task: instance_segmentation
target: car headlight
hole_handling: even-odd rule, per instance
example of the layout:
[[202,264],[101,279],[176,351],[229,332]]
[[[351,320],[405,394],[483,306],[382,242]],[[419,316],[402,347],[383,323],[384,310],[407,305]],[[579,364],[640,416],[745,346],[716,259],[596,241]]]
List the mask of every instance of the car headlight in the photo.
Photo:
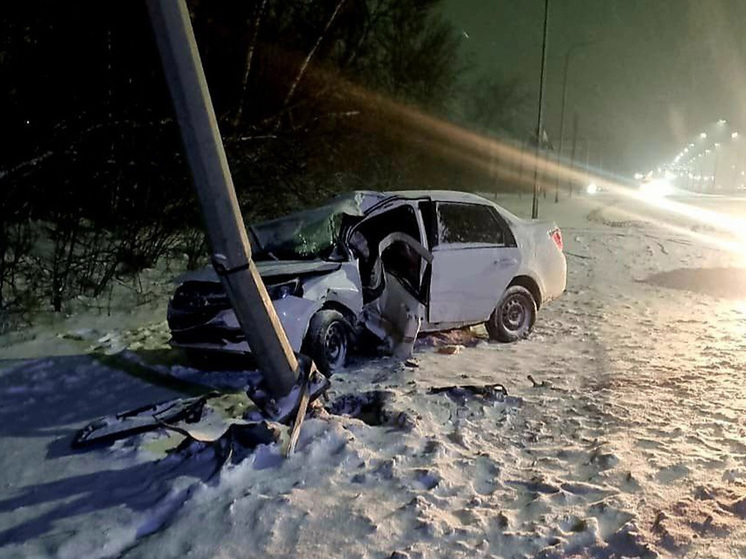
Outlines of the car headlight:
[[668,179],[658,179],[640,184],[640,193],[647,197],[656,198],[669,196],[674,194],[674,188]]
[[267,289],[271,300],[280,300],[290,296],[302,296],[302,290],[300,280],[296,279],[291,281],[273,285],[268,285]]

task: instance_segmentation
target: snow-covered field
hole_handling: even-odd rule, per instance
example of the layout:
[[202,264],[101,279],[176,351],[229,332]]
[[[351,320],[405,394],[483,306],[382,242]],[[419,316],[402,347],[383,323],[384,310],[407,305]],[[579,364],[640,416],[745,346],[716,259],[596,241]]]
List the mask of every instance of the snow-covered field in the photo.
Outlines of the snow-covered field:
[[[687,217],[675,219],[675,230],[664,226],[671,216],[659,210],[640,213],[638,204],[602,196],[542,204],[542,215],[556,220],[564,233],[569,272],[567,293],[542,310],[531,338],[513,345],[490,344],[480,331],[450,339],[468,346],[451,356],[438,353],[439,337],[420,340],[415,369],[384,359],[360,360],[333,379],[330,402],[343,395],[377,391],[384,408],[364,421],[321,412],[305,421],[296,454],[283,461],[274,447],[262,447],[242,461],[220,467],[211,449],[162,455],[163,433],[138,436],[102,449],[71,451],[70,438],[77,429],[98,416],[179,395],[199,373],[169,361],[163,301],[134,315],[77,316],[0,341],[0,557],[244,558],[249,557],[369,558],[410,557],[746,557],[746,382],[746,274],[743,257],[707,240],[723,232]],[[507,387],[508,397],[428,392],[435,386],[499,383]],[[746,215],[746,203],[730,200],[697,200],[696,205],[733,216]],[[157,361],[178,380],[170,382],[132,364],[138,360]],[[531,200],[503,199],[509,208],[524,216]],[[204,373],[209,378],[241,383],[238,373]]]

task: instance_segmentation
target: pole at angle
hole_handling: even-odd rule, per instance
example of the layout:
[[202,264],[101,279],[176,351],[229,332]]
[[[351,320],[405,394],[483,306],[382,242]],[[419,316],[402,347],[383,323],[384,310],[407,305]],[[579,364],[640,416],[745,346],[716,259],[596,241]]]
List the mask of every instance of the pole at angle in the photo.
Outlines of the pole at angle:
[[298,363],[255,265],[251,258],[251,249],[241,214],[203,70],[185,0],[147,0],[150,17],[180,129],[195,188],[198,193],[212,254],[212,263],[221,280],[237,318],[272,396],[278,398],[287,395],[295,384],[298,373]]

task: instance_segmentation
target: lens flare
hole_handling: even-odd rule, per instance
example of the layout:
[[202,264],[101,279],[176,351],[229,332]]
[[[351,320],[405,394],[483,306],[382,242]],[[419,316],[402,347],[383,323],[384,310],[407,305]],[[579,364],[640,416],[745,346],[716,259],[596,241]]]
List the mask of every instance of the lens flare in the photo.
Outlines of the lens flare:
[[[652,188],[657,191],[654,196],[622,179],[611,179],[550,152],[537,150],[536,146],[526,147],[477,133],[466,128],[428,114],[414,107],[393,100],[340,79],[329,76],[360,108],[359,114],[375,115],[360,124],[371,133],[394,134],[396,138],[421,147],[425,151],[442,159],[444,163],[455,164],[466,170],[479,172],[493,180],[497,190],[502,182],[532,191],[536,180],[539,191],[555,190],[561,192],[585,190],[592,184],[608,195],[636,202],[642,219],[647,208],[659,213],[655,222],[680,234],[739,255],[746,255],[746,220],[723,213],[691,205],[675,199],[677,192],[671,185],[660,184]],[[686,218],[697,225],[696,230],[676,224],[676,219]],[[707,197],[689,194],[700,202]],[[708,134],[701,132],[700,137],[706,139]]]

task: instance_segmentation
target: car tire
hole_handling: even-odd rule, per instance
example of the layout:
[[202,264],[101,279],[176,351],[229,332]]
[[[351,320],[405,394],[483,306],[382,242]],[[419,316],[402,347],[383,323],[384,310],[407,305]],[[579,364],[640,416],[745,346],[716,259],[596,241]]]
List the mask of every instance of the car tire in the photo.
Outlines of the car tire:
[[312,358],[320,372],[328,377],[344,367],[350,342],[349,332],[350,328],[344,317],[340,312],[333,310],[320,310],[311,319],[304,343],[305,352]]
[[485,325],[490,338],[506,343],[514,342],[527,337],[534,325],[537,312],[536,302],[532,294],[525,288],[517,284],[508,288],[504,293],[502,298]]

